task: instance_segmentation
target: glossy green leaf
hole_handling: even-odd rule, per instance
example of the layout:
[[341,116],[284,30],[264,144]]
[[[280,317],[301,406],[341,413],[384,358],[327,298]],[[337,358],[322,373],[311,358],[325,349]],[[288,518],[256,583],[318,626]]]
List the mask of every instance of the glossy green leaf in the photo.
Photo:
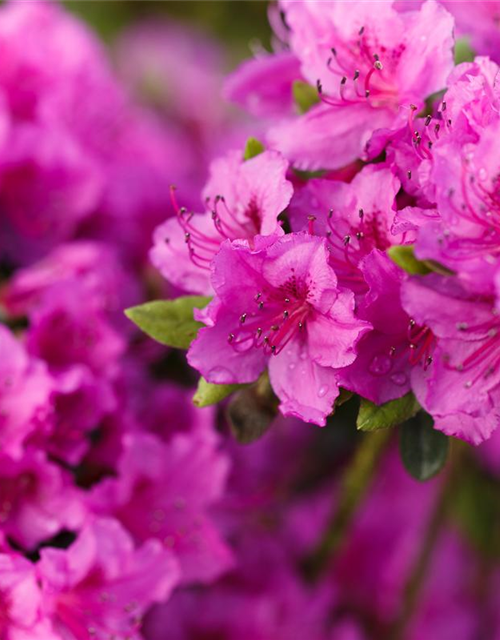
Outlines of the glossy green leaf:
[[416,415],[420,408],[420,406],[414,395],[411,392],[402,397],[381,405],[377,405],[365,399],[361,399],[360,407],[357,419],[357,428],[361,431],[372,431],[396,426]]
[[422,481],[428,480],[438,474],[445,464],[447,459],[449,444],[448,437],[440,431],[434,430],[432,417],[422,411],[414,418],[404,423],[401,428],[400,435],[400,452],[403,463],[408,472],[416,479]]
[[164,345],[181,349],[188,349],[191,343],[196,336],[199,329],[204,325],[194,320],[193,313],[195,308],[202,309],[210,302],[211,298],[200,296],[186,296],[171,300],[160,300],[150,302],[125,310],[126,316],[148,335],[152,338]]

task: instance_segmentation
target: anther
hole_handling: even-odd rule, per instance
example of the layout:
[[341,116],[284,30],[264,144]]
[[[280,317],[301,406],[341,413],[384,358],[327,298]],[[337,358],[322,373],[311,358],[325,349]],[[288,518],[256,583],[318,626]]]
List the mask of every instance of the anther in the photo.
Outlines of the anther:
[[363,219],[364,215],[364,210],[361,208],[360,207],[358,214],[359,212],[359,218],[362,219]]
[[243,313],[240,317],[239,320],[242,325],[245,321],[247,317],[247,313]]
[[432,120],[432,116],[430,115],[428,115],[425,120],[425,124],[426,128],[430,124]]
[[353,77],[353,81],[355,81],[359,78],[360,74],[360,71],[356,69]]
[[350,235],[346,235],[343,240],[344,245],[347,246],[349,243],[351,239],[351,237]]
[[234,336],[235,337],[233,333],[230,333],[227,338],[229,343],[230,343],[234,340]]
[[341,85],[345,85],[347,81],[347,77],[345,76],[343,76],[340,82]]
[[408,179],[410,179],[411,181],[412,177],[412,171],[410,170],[408,170],[407,175]]

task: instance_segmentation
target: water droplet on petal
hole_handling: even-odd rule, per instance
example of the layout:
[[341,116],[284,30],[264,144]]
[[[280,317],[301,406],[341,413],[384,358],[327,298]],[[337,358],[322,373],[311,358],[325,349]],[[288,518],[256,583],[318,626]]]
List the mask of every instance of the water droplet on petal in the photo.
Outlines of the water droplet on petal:
[[320,387],[317,394],[319,398],[323,398],[327,393],[329,389],[329,387],[325,385],[324,385]]
[[249,336],[249,337],[243,340],[239,340],[232,342],[232,346],[235,351],[239,353],[243,353],[249,350],[254,346],[255,342],[253,336]]
[[397,372],[391,375],[391,379],[393,383],[399,386],[401,386],[405,385],[407,381],[407,377],[405,373],[401,372]]
[[221,366],[216,366],[210,370],[207,377],[212,380],[216,383],[226,383],[235,376],[226,368]]
[[391,370],[392,366],[392,359],[388,356],[384,354],[381,354],[374,356],[368,368],[370,372],[374,375],[381,376],[387,374]]
[[296,366],[297,365],[293,362],[289,363],[288,367],[290,370],[294,370]]

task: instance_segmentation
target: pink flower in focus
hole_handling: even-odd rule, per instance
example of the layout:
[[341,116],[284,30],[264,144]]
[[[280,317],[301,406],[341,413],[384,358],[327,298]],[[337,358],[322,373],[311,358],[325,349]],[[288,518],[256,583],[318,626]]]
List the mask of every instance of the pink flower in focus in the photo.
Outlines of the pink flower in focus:
[[178,208],[174,198],[177,217],[169,220],[157,228],[154,237],[154,245],[150,253],[151,261],[170,282],[187,291],[203,294],[211,291],[210,280],[210,264],[225,239],[247,239],[251,242],[256,234],[269,235],[279,231],[278,215],[286,208],[292,195],[292,185],[284,178],[289,164],[276,152],[265,152],[245,162],[240,152],[234,151],[212,163],[210,178],[203,191],[206,208],[205,214],[193,214]]
[[446,87],[446,80],[453,67],[453,18],[435,2],[426,2],[420,10],[398,13],[389,2],[282,2],[282,7],[290,30],[289,39],[290,47],[301,63],[302,74],[311,85],[318,86],[322,103],[311,108],[305,115],[284,121],[270,130],[268,138],[273,148],[277,148],[298,168],[308,170],[339,168],[362,156],[365,144],[378,128],[395,128],[408,117],[411,105],[422,107],[426,97]]
[[330,266],[326,241],[306,233],[294,233],[275,239],[258,237],[253,251],[246,242],[224,243],[213,263],[212,283],[216,293],[215,300],[199,315],[208,327],[200,330],[188,353],[188,362],[209,381],[217,384],[254,382],[268,365],[271,385],[281,401],[281,410],[284,415],[294,415],[323,426],[338,394],[336,369],[350,365],[356,357],[356,342],[370,328],[369,324],[354,317],[354,295],[337,287],[337,276]]
[[[295,194],[290,207],[290,216],[293,229],[297,231],[304,229],[310,224],[314,233],[327,239],[331,266],[335,271],[340,285],[359,294],[365,293],[367,287],[360,268],[360,261],[374,249],[384,251],[394,244],[402,244],[405,236],[392,234],[392,227],[395,214],[396,197],[401,184],[389,168],[376,166],[367,166],[358,173],[350,183],[324,179],[309,180],[304,187]],[[314,216],[314,222],[310,222],[310,216]]]
[[500,421],[499,403],[500,397],[500,384],[498,362],[500,355],[500,323],[494,298],[480,295],[467,289],[455,278],[432,274],[424,277],[414,277],[403,284],[402,293],[403,307],[419,325],[428,327],[437,339],[432,367],[418,384],[414,379],[414,389],[421,405],[433,416],[436,428],[449,435],[455,436],[476,444],[488,438],[497,427]]

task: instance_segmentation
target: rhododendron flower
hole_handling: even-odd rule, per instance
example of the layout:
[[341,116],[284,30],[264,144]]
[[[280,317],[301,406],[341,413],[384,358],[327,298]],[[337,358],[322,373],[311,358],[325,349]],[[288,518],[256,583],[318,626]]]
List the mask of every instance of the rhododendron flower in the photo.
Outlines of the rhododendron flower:
[[2,452],[19,459],[23,454],[23,444],[27,437],[38,430],[44,430],[49,426],[53,411],[51,396],[54,389],[54,381],[50,376],[44,363],[37,359],[30,357],[23,346],[8,329],[0,325],[0,440]]
[[402,298],[404,308],[418,324],[430,328],[437,340],[433,356],[433,366],[414,389],[421,404],[434,418],[436,428],[447,434],[456,436],[476,444],[488,438],[497,427],[500,419],[499,402],[500,395],[498,363],[500,344],[500,323],[494,299],[466,289],[455,278],[432,275],[412,278],[402,286]]
[[349,3],[341,2],[285,2],[281,4],[289,30],[289,46],[300,62],[302,75],[311,85],[318,86],[321,103],[311,108],[305,115],[280,123],[269,132],[268,138],[273,148],[277,148],[298,168],[310,170],[341,167],[361,156],[365,146],[375,129],[397,127],[399,122],[407,118],[410,105],[422,106],[426,97],[446,87],[446,78],[453,68],[453,18],[436,2],[427,2],[417,11],[398,13],[392,6],[392,2]]
[[203,196],[207,209],[204,214],[192,214],[174,204],[177,216],[157,228],[154,238],[154,245],[150,255],[152,262],[169,281],[182,289],[196,293],[210,293],[210,264],[225,239],[246,239],[252,241],[256,234],[270,235],[279,231],[278,215],[286,208],[292,195],[292,186],[285,176],[289,164],[276,152],[264,152],[251,159],[244,161],[241,152],[234,151],[212,163],[210,178],[203,191]]
[[217,449],[214,442],[178,434],[166,445],[152,435],[139,434],[124,436],[123,453],[118,465],[118,478],[105,480],[95,488],[90,499],[91,505],[97,512],[114,515],[140,542],[152,537],[158,538],[164,546],[174,552],[179,561],[184,583],[195,581],[207,582],[214,579],[232,565],[232,555],[209,517],[209,508],[222,494],[228,469],[228,461]]
[[358,356],[353,364],[339,372],[339,378],[343,386],[378,404],[384,403],[404,395],[410,391],[414,368],[419,376],[421,368],[425,371],[432,365],[435,338],[429,328],[417,326],[415,322],[401,307],[400,290],[406,274],[383,253],[374,249],[360,264],[360,271],[369,289],[360,301],[357,315],[371,323],[374,329],[364,336],[358,345]]
[[141,640],[140,629],[144,612],[153,603],[167,599],[178,579],[177,563],[170,552],[166,550],[155,540],[150,540],[138,549],[134,548],[131,538],[114,519],[98,519],[86,526],[79,535],[77,540],[66,550],[50,548],[42,549],[37,571],[42,586],[44,611],[51,617],[55,637],[65,640],[87,640],[89,636],[101,640],[108,640],[112,636]]
[[188,360],[210,383],[252,383],[268,365],[271,384],[281,401],[281,410],[284,415],[294,415],[323,426],[338,394],[336,369],[350,365],[356,357],[356,343],[371,325],[354,317],[354,295],[338,287],[335,273],[329,264],[326,240],[303,233],[295,233],[276,239],[257,238],[253,251],[246,242],[224,243],[213,263],[212,284],[216,293],[215,299],[200,316],[208,327],[200,330],[188,353]]
[[322,179],[311,180],[295,194],[290,207],[291,224],[296,231],[311,226],[314,233],[327,238],[330,263],[338,278],[339,284],[358,293],[365,293],[366,285],[359,266],[362,259],[374,249],[385,250],[393,244],[399,244],[404,240],[404,236],[392,232],[396,196],[400,186],[399,181],[387,167],[367,166],[355,176],[351,183]]

